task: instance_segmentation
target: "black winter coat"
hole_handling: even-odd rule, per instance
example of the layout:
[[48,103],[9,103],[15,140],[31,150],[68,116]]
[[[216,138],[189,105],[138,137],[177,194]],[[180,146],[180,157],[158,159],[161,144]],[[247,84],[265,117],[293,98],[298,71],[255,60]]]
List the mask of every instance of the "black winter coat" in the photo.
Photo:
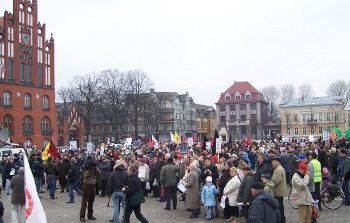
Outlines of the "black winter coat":
[[247,223],[279,223],[281,220],[281,215],[279,209],[279,205],[276,199],[274,198],[269,194],[262,191],[262,192],[258,193],[255,198],[252,202],[250,207],[249,208],[248,214]]
[[261,178],[262,174],[271,174],[272,177],[273,170],[271,162],[269,159],[265,159],[261,164],[257,164],[257,167],[255,175],[257,180],[261,181]]
[[73,183],[79,179],[80,175],[80,167],[78,163],[73,163],[75,164],[71,164],[69,170],[67,174],[68,178],[68,182],[71,183]]
[[64,183],[63,184],[67,182],[67,181],[66,177],[68,173],[70,168],[70,164],[69,160],[65,159],[63,159],[63,162],[59,164],[59,178],[60,184]]
[[122,192],[122,189],[123,187],[128,185],[128,178],[127,174],[123,165],[119,165],[121,166],[117,166],[114,171],[111,172],[109,177],[108,186],[110,195],[114,192]]

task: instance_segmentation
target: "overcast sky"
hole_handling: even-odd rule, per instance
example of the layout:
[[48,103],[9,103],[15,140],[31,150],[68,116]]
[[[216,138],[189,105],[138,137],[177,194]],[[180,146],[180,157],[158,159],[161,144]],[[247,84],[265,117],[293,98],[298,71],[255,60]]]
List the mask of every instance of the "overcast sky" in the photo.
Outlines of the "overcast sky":
[[[106,69],[118,69],[122,71],[133,69],[140,69],[148,73],[157,91],[175,91],[181,93],[188,91],[196,103],[212,105],[218,100],[220,93],[224,91],[236,81],[249,81],[258,89],[272,85],[279,86],[290,82],[296,87],[305,82],[309,83],[313,86],[316,96],[324,96],[329,83],[334,79],[350,80],[350,0],[211,0],[88,0],[39,0],[39,21],[47,24],[47,35],[52,32],[55,39],[56,61],[56,89],[68,84],[72,75],[96,72]],[[12,11],[12,0],[0,0],[0,9]]]

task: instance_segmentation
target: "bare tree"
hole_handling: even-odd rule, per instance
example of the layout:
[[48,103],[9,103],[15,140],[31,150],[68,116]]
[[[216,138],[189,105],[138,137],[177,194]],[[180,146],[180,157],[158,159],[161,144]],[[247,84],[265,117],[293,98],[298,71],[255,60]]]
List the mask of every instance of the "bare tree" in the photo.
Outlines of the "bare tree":
[[313,95],[313,89],[311,85],[307,83],[306,85],[306,83],[299,86],[299,96],[304,98],[308,97],[312,97]]
[[348,87],[345,81],[343,80],[337,80],[331,83],[330,84],[327,90],[327,94],[330,96],[338,96],[345,97],[347,92]]
[[279,96],[279,92],[275,86],[270,86],[268,87],[263,88],[259,91],[263,94],[265,99],[268,103],[269,104],[268,109],[268,117],[269,121],[275,121],[278,117],[278,111],[277,107]]
[[289,100],[295,97],[295,89],[293,85],[291,84],[284,84],[286,85],[282,85],[280,91],[281,96],[281,100],[284,101]]
[[71,101],[77,105],[77,111],[80,116],[84,119],[85,127],[85,132],[86,136],[90,135],[91,120],[94,110],[100,99],[98,92],[100,91],[100,81],[99,77],[95,74],[89,74],[87,75],[79,75],[74,77],[71,83],[70,92],[69,97]]
[[128,71],[126,75],[126,83],[128,95],[127,98],[128,114],[128,118],[134,127],[134,135],[136,139],[138,136],[138,127],[141,122],[141,116],[143,107],[142,105],[145,93],[148,93],[153,84],[150,79],[146,73],[139,70],[134,70],[132,71]]
[[100,75],[101,89],[99,96],[100,97],[99,104],[99,109],[103,114],[105,119],[109,121],[112,125],[112,128],[117,139],[119,138],[118,133],[118,129],[121,128],[125,132],[123,129],[123,124],[125,124],[127,119],[126,93],[127,90],[125,74],[122,73],[117,70],[106,70],[102,71]]

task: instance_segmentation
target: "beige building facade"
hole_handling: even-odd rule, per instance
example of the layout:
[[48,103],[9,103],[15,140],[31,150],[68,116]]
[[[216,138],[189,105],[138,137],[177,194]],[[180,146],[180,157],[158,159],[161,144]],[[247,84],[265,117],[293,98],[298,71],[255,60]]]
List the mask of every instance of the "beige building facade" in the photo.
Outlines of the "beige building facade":
[[307,139],[312,135],[316,140],[323,137],[324,132],[331,132],[335,128],[339,128],[344,134],[348,125],[348,123],[344,108],[345,104],[342,97],[310,97],[306,98],[298,98],[292,99],[287,102],[283,103],[279,106],[279,110],[281,119],[281,135],[287,135],[293,139],[303,138]]

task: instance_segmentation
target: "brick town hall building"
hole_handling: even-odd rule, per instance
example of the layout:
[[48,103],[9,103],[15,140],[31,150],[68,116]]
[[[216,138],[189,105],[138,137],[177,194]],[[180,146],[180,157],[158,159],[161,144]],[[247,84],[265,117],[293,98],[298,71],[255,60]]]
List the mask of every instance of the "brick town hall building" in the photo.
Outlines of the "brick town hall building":
[[13,0],[13,13],[6,11],[0,19],[0,94],[1,98],[0,105],[0,124],[9,130],[11,141],[26,146],[36,145],[40,148],[44,147],[49,140],[51,135],[55,143],[57,143],[57,131],[52,130],[57,128],[57,122],[55,106],[54,73],[54,40],[51,35],[50,40],[46,40],[45,24],[38,23],[38,6],[36,0]]

